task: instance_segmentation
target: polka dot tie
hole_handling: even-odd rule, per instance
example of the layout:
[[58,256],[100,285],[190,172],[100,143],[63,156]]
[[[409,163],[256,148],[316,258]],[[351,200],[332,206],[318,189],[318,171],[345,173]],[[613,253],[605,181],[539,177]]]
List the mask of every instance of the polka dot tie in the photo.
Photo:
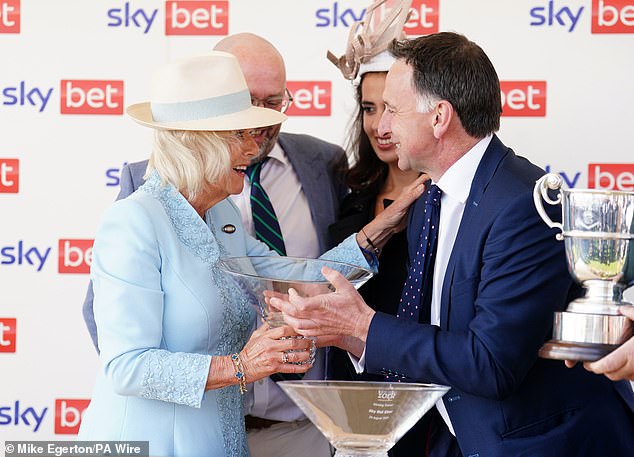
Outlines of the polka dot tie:
[[399,305],[398,318],[411,319],[423,323],[430,323],[431,296],[434,262],[438,236],[440,212],[440,203],[442,192],[438,186],[432,184],[427,192],[424,211],[425,215],[416,253],[410,264],[408,275],[404,285]]

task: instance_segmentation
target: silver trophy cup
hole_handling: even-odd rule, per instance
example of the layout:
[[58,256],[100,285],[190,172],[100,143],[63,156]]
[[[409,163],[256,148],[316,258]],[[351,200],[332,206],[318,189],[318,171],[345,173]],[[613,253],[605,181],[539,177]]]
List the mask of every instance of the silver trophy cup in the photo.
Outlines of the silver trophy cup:
[[[562,189],[563,180],[558,174],[548,173],[537,181],[534,190],[534,201],[537,211],[549,227],[562,230],[555,237],[564,241],[568,268],[573,278],[585,288],[586,295],[569,303],[566,312],[555,312],[553,338],[540,349],[539,355],[544,358],[589,361],[597,360],[612,351],[632,335],[631,321],[618,313],[619,306],[633,306],[623,299],[623,291],[634,284],[634,192],[609,191],[586,189]],[[562,223],[553,222],[544,209],[543,200],[549,204],[562,206]],[[549,197],[549,191],[558,191],[556,199]]]

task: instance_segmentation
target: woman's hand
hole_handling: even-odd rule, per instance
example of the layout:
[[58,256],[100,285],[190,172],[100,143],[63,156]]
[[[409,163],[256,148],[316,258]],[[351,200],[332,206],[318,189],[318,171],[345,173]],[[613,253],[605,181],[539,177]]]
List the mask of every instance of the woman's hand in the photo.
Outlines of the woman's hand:
[[309,363],[311,351],[314,347],[314,342],[308,338],[299,337],[295,331],[288,326],[269,328],[266,323],[253,332],[249,340],[241,352],[240,356],[244,370],[246,382],[250,383],[275,373],[304,373],[313,366]]
[[[311,352],[315,348],[313,340],[301,337],[288,326],[271,328],[264,324],[253,332],[245,346],[239,354],[241,369],[246,383],[251,383],[275,373],[304,373],[313,366],[310,362]],[[236,374],[237,368],[229,355],[212,357],[206,386],[206,390],[221,388],[226,386],[239,384]]]
[[369,248],[366,238],[371,240],[372,244],[371,248],[375,247],[381,249],[393,234],[404,230],[407,224],[407,216],[409,208],[414,201],[421,196],[425,189],[424,183],[430,178],[427,175],[423,174],[402,190],[398,198],[364,227],[357,235],[357,243],[361,246],[367,249]]
[[[334,335],[321,335],[311,337],[315,343],[315,347],[319,348],[331,346],[335,346],[352,353],[356,352],[360,346],[363,351],[363,343],[359,340],[353,337],[332,334]],[[265,290],[263,293],[267,304],[270,308],[280,312],[271,302],[271,298],[275,298],[284,302],[289,302],[289,295],[284,293],[270,290]],[[300,295],[309,297],[320,294],[331,292],[333,290],[321,285],[312,293],[304,293]],[[305,286],[300,284],[299,286]]]

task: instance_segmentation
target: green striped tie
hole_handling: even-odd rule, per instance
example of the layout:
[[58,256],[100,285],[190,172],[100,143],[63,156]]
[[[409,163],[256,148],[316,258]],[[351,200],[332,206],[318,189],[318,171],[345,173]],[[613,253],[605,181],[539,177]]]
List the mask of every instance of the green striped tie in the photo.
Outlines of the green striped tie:
[[279,223],[271,202],[260,182],[260,175],[263,165],[268,159],[268,157],[262,161],[252,165],[247,168],[247,174],[251,183],[251,193],[250,197],[253,220],[255,230],[256,238],[268,245],[270,249],[274,250],[281,255],[286,255],[286,250]]

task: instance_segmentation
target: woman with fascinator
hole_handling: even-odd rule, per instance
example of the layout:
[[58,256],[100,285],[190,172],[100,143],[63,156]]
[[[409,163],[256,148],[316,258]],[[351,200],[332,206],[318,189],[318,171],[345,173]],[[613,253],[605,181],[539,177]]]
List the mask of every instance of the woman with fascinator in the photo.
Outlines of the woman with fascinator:
[[[382,96],[387,72],[395,60],[386,49],[391,40],[402,36],[402,28],[408,14],[410,1],[385,2],[380,0],[373,3],[366,13],[366,22],[353,26],[354,33],[350,36],[346,54],[337,60],[331,53],[328,57],[342,72],[345,78],[353,81],[357,103],[356,112],[352,120],[346,148],[354,164],[345,172],[346,182],[351,191],[342,203],[338,220],[328,228],[335,243],[340,242],[352,233],[360,230],[369,221],[384,211],[420,174],[415,170],[403,171],[398,168],[397,144],[392,143],[390,134],[382,135],[378,134],[378,125],[385,108]],[[406,234],[404,230],[392,236],[380,252],[378,273],[358,290],[366,302],[375,310],[396,316],[408,268],[407,262],[408,254]],[[409,457],[422,454],[425,448],[427,428],[427,421],[424,417],[413,429],[401,438],[389,452],[390,457]],[[334,380],[385,381],[385,376],[364,373],[357,374],[346,352],[337,348],[331,348],[332,374]],[[372,12],[385,3],[391,3],[392,15],[382,21],[374,21]]]
[[[250,94],[235,56],[218,51],[165,65],[155,73],[151,86],[151,102],[132,105],[126,111],[137,123],[155,129],[154,145],[148,164],[145,184],[130,196],[113,204],[103,217],[95,238],[91,275],[94,291],[94,309],[99,339],[101,365],[90,405],[83,418],[78,439],[104,441],[148,441],[151,456],[249,457],[241,396],[248,384],[275,373],[303,373],[311,367],[309,361],[311,340],[285,337],[296,335],[289,327],[271,328],[265,325],[252,332],[255,325],[254,305],[245,291],[216,265],[220,257],[278,255],[245,232],[238,209],[227,197],[242,191],[246,166],[259,153],[254,138],[258,129],[283,122],[287,117],[276,110],[251,106]],[[366,245],[351,236],[329,254],[330,258],[368,267]],[[401,221],[409,204],[423,189],[415,189],[400,211],[395,210],[380,223],[365,227],[377,236]]]

